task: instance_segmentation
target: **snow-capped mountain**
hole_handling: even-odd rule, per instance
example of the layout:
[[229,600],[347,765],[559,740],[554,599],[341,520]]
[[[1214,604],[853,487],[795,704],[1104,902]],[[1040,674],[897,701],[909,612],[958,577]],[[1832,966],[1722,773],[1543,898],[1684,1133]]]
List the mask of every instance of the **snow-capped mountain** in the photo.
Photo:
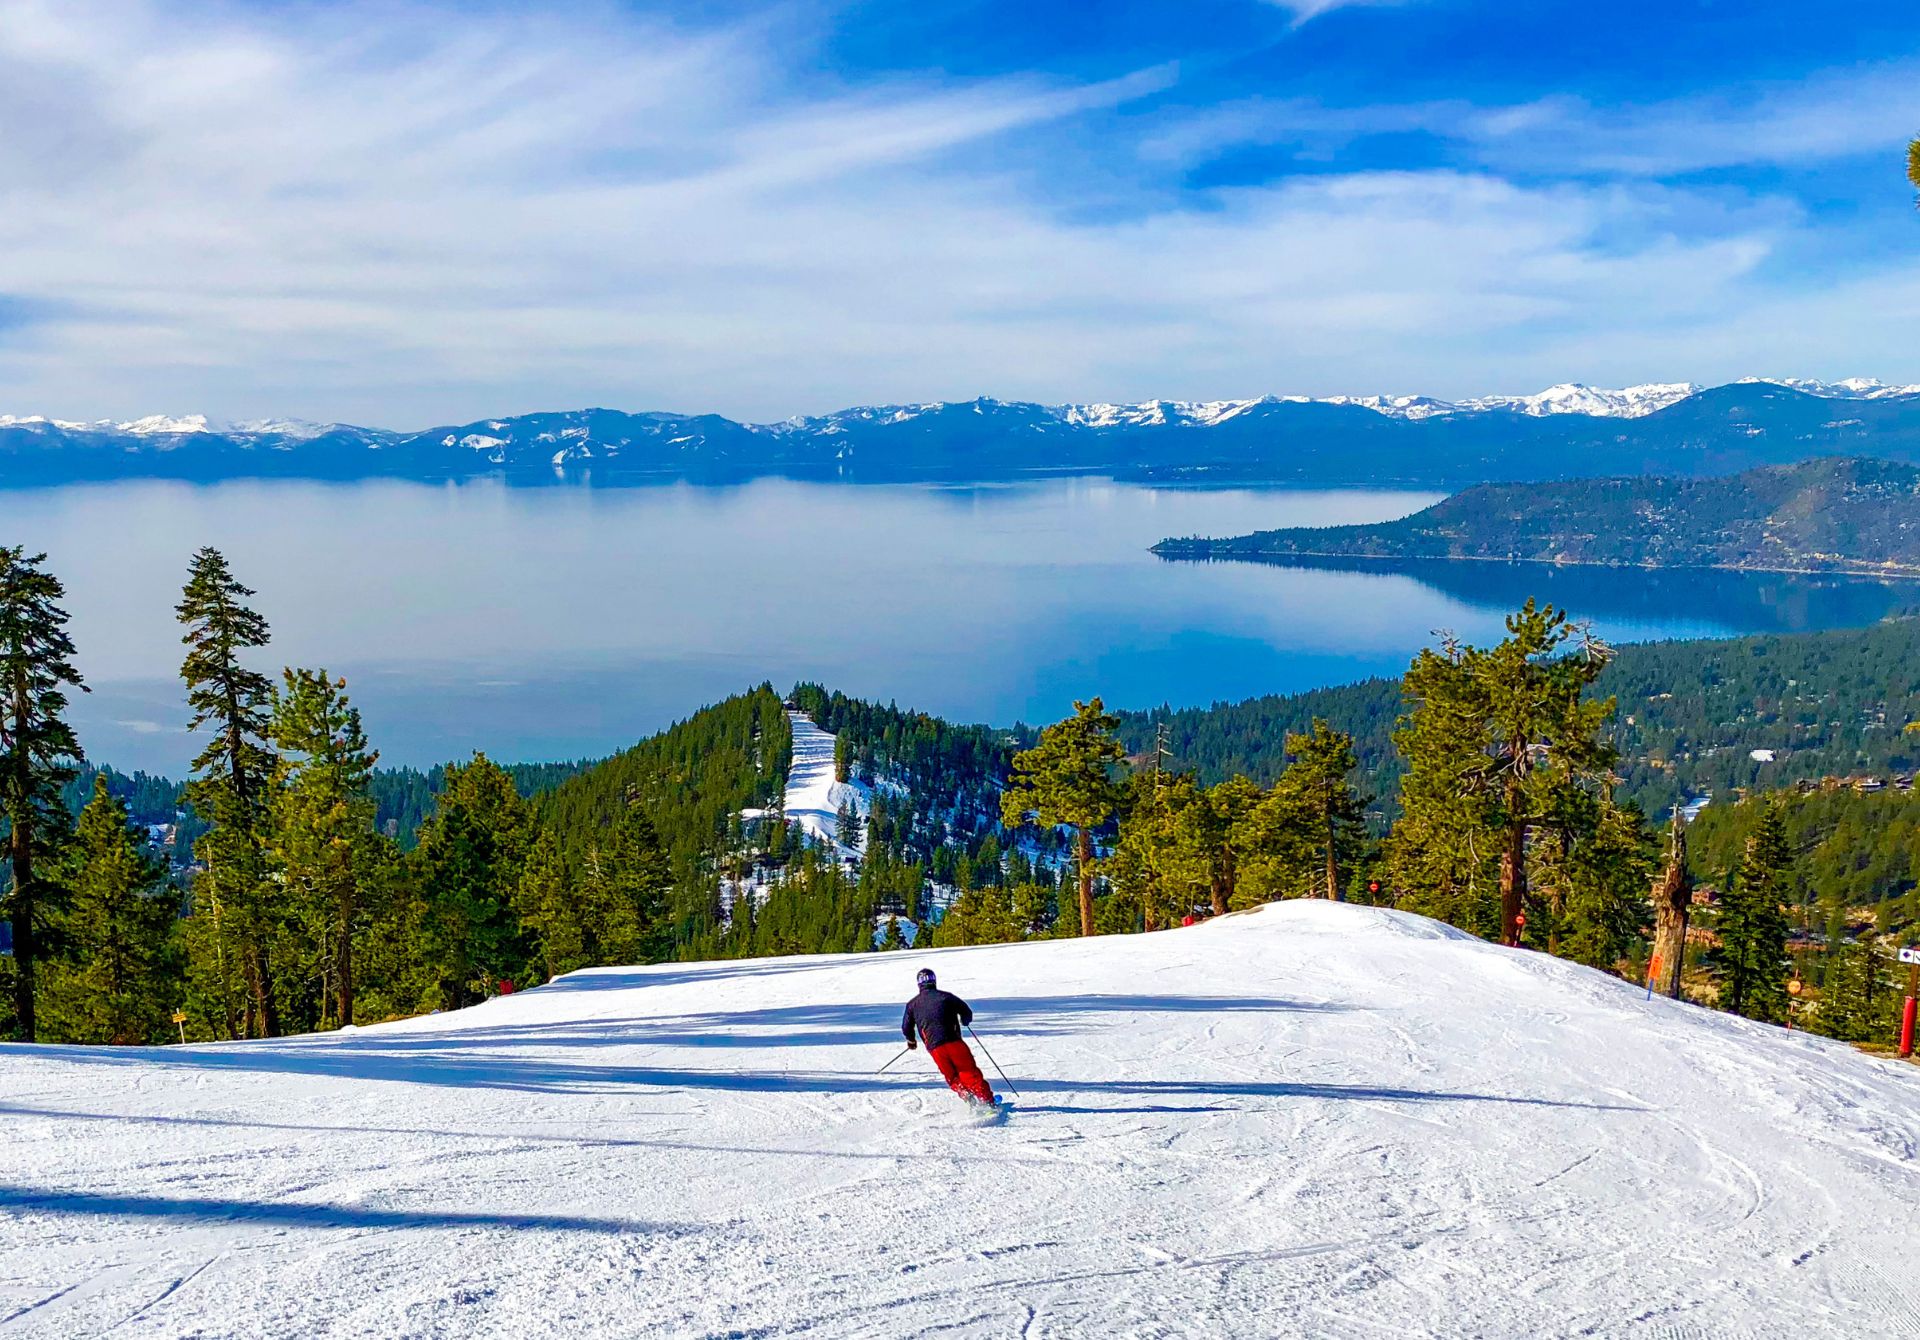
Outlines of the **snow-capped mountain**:
[[1050,405],[993,399],[868,406],[756,425],[710,415],[583,409],[492,418],[409,433],[279,418],[222,423],[197,414],[79,422],[39,416],[0,416],[0,484],[153,476],[210,479],[279,474],[346,479],[380,476],[437,480],[495,473],[693,476],[718,482],[782,473],[875,479],[1004,479],[1048,471],[1102,472],[1122,477],[1440,486],[1487,481],[1653,473],[1708,474],[1837,454],[1920,459],[1920,387],[1856,378],[1834,383],[1756,378],[1713,388],[1662,382],[1612,389],[1567,383],[1535,394],[1450,400],[1414,395],[1264,396],[1246,399]]
[[[1692,382],[1642,384],[1618,389],[1599,388],[1580,383],[1563,383],[1531,395],[1490,395],[1452,401],[1421,395],[1268,396],[1252,399],[1200,402],[1161,400],[1132,404],[1078,404],[1058,407],[1061,420],[1096,428],[1175,424],[1210,426],[1263,404],[1306,403],[1361,407],[1389,417],[1416,420],[1456,414],[1506,411],[1538,417],[1569,414],[1613,418],[1636,418],[1651,414],[1692,397],[1706,388]],[[1920,385],[1892,385],[1870,378],[1851,378],[1836,383],[1804,379],[1748,377],[1735,384],[1781,385],[1816,397],[1836,399],[1875,399],[1920,395]]]
[[1920,384],[1908,385],[1888,384],[1873,378],[1850,378],[1837,382],[1831,382],[1794,378],[1766,378],[1750,377],[1740,379],[1739,384],[1763,383],[1782,386],[1820,397],[1836,399],[1881,399],[1920,395]]

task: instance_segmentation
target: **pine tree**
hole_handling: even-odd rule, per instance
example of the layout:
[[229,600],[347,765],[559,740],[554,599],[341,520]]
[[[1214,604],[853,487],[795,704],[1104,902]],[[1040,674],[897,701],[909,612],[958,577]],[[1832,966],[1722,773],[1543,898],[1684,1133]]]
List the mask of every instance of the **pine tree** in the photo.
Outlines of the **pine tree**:
[[1599,736],[1614,703],[1586,700],[1583,695],[1604,667],[1611,653],[1556,609],[1529,601],[1505,622],[1508,636],[1492,649],[1477,649],[1449,637],[1439,650],[1422,650],[1405,677],[1402,694],[1408,705],[1393,738],[1409,765],[1402,787],[1402,812],[1388,843],[1389,866],[1395,885],[1415,895],[1409,904],[1476,931],[1496,933],[1512,944],[1529,894],[1528,849],[1535,829],[1565,820],[1566,811],[1557,794],[1565,788],[1598,786],[1608,776],[1616,754]]
[[851,800],[844,800],[837,809],[835,835],[838,842],[841,846],[855,852],[859,851],[862,845],[862,821],[856,804]]
[[1203,801],[1190,777],[1164,773],[1157,769],[1136,772],[1127,782],[1125,812],[1107,869],[1115,904],[1102,923],[1111,929],[1152,931],[1175,923],[1192,905],[1196,892],[1206,887],[1207,854],[1194,843],[1182,843],[1181,820]]
[[895,951],[908,947],[898,916],[889,916],[886,922],[882,939],[879,948],[884,951]]
[[[1180,811],[1175,826],[1175,841],[1185,869],[1200,883],[1194,894],[1204,894],[1214,915],[1222,915],[1236,905],[1242,877],[1244,823],[1263,797],[1260,789],[1244,777],[1235,775],[1197,793],[1196,803]],[[1194,897],[1181,909],[1184,914],[1199,897]]]
[[1783,1019],[1786,1007],[1787,949],[1788,919],[1783,909],[1791,873],[1791,852],[1778,805],[1768,807],[1751,837],[1733,879],[1723,894],[1719,910],[1718,931],[1721,942],[1718,952],[1726,1009],[1750,1018],[1768,1020]]
[[529,849],[514,901],[522,928],[532,940],[540,968],[549,979],[592,964],[582,917],[582,908],[558,842],[551,830],[538,833]]
[[528,960],[515,906],[530,836],[530,817],[508,774],[479,753],[468,764],[449,767],[435,814],[422,825],[417,846],[407,862],[416,893],[423,903],[421,951],[433,984],[427,1005],[459,1007],[485,996],[496,981],[522,968]]
[[1332,729],[1324,719],[1315,717],[1308,732],[1287,735],[1286,750],[1291,759],[1275,789],[1284,802],[1304,816],[1307,841],[1320,863],[1323,896],[1332,901],[1342,900],[1345,873],[1349,873],[1364,841],[1365,803],[1350,782],[1357,765],[1351,734]]
[[1602,801],[1591,833],[1573,847],[1565,867],[1567,897],[1557,930],[1559,941],[1553,951],[1594,968],[1615,972],[1646,930],[1647,892],[1653,877],[1654,865],[1650,841],[1637,807]]
[[1902,997],[1896,983],[1895,960],[1870,939],[1855,943],[1836,939],[1829,946],[1818,1008],[1812,1018],[1811,1027],[1825,1035],[1852,1042],[1892,1042],[1897,1034],[1898,1003]]
[[62,796],[62,787],[75,776],[84,754],[66,719],[68,688],[86,689],[73,663],[74,647],[65,630],[64,589],[59,580],[44,570],[45,554],[30,556],[17,547],[0,549],[0,819],[6,820],[6,852],[12,880],[3,906],[12,928],[16,1037],[31,1043],[37,1036],[36,999],[41,935],[61,898],[51,867],[71,828]]
[[665,956],[668,947],[666,895],[672,881],[666,855],[652,824],[635,805],[620,816],[609,839],[589,848],[579,884],[590,941],[598,963],[623,965],[653,962]]
[[[195,973],[210,998],[207,1003],[225,1038],[249,1032],[272,1037],[279,1031],[267,952],[278,908],[268,880],[265,828],[276,760],[267,742],[274,688],[268,677],[241,664],[240,656],[269,644],[268,622],[244,603],[255,594],[237,581],[220,551],[207,546],[195,554],[177,613],[187,651],[181,670],[192,714],[190,730],[207,732],[208,740],[195,760],[186,798],[209,828],[194,850],[205,870],[194,882],[194,915],[208,923],[190,942],[212,958]],[[248,1027],[233,997],[234,959],[246,985]]]
[[149,1043],[165,1037],[178,990],[175,944],[176,903],[162,864],[149,854],[143,834],[130,825],[127,807],[110,792],[105,774],[95,776],[92,798],[82,812],[65,863],[70,902],[62,923],[66,962],[50,965],[43,993],[43,1031],[60,1042],[121,1045]]
[[359,713],[345,694],[345,681],[332,679],[326,672],[289,668],[274,707],[270,728],[281,759],[270,796],[269,825],[274,871],[289,913],[308,927],[307,942],[317,950],[317,975],[324,985],[319,1021],[343,1027],[354,1022],[354,940],[362,932],[363,892],[371,850],[378,841],[369,784],[378,755],[368,749]]
[[1012,776],[1002,796],[1002,822],[1011,829],[1029,822],[1073,828],[1078,868],[1080,929],[1082,935],[1094,934],[1094,832],[1111,821],[1121,802],[1121,791],[1110,772],[1124,757],[1124,749],[1113,734],[1119,719],[1106,713],[1099,697],[1087,702],[1075,702],[1075,715],[1044,729],[1035,747],[1014,755]]

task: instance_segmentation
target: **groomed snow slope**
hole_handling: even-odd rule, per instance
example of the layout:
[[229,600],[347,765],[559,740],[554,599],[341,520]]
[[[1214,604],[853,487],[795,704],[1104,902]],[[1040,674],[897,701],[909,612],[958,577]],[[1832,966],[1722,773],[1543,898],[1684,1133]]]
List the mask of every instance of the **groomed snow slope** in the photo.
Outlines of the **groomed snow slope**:
[[871,805],[857,786],[835,781],[836,736],[820,728],[804,713],[789,711],[788,715],[792,732],[792,753],[784,800],[786,821],[800,824],[805,831],[824,843],[833,843],[842,853],[857,854],[860,846],[841,842],[838,819],[840,805],[852,803],[863,817]]
[[[1824,1042],[1658,1000],[1571,964],[1489,946],[1413,916],[1299,902],[1155,935],[970,949],[585,972],[469,1011],[316,1039],[152,1050],[0,1048],[0,1335],[335,1336],[725,1335],[906,1336],[1920,1335],[1920,1071]],[[971,1125],[915,1054],[881,1077],[914,968],[929,964],[976,1005],[985,1038],[1022,1093],[1006,1125]]]

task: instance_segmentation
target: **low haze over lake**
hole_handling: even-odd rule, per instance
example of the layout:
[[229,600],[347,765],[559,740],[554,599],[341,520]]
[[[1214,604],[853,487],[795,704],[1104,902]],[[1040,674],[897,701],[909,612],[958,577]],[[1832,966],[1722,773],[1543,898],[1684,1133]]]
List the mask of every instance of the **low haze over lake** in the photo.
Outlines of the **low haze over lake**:
[[66,582],[81,666],[94,691],[74,707],[84,746],[97,761],[182,774],[188,755],[173,607],[194,547],[222,547],[274,626],[273,664],[317,665],[347,676],[385,763],[426,765],[481,749],[506,761],[604,755],[711,701],[765,679],[784,689],[800,678],[973,722],[1050,721],[1093,693],[1120,707],[1204,703],[1398,673],[1436,628],[1492,640],[1503,614],[1532,592],[1555,599],[1617,641],[1866,623],[1920,596],[1919,585],[1754,574],[1588,569],[1473,563],[1347,569],[1166,562],[1147,552],[1163,536],[1382,520],[1425,507],[1436,495],[1378,491],[1152,489],[1085,478],[982,487],[868,487],[769,480],[735,487],[517,488],[495,485],[241,483],[213,486],[142,483],[0,493],[7,541],[50,552],[50,568]]

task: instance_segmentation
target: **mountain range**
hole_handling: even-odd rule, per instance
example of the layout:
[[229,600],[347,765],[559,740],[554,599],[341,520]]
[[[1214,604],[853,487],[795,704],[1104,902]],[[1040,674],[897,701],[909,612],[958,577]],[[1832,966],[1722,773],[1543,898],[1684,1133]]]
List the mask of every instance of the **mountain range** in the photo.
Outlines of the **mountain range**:
[[1474,487],[1404,518],[1378,524],[1279,529],[1226,539],[1168,539],[1154,551],[1170,558],[1291,559],[1470,559],[1664,568],[1686,567],[1858,573],[1885,576],[1920,576],[1920,468],[1896,462],[1861,458],[1822,458],[1794,465],[1766,467],[1715,478],[1632,477]]
[[88,422],[0,415],[0,485],[135,477],[205,480],[262,476],[441,479],[499,475],[521,481],[663,477],[724,481],[767,475],[883,480],[1017,477],[1038,472],[1097,472],[1165,482],[1252,481],[1452,487],[1487,481],[1634,474],[1707,475],[1837,453],[1920,461],[1920,388],[1856,379],[1835,383],[1750,379],[1708,389],[1677,382],[1608,390],[1569,383],[1534,395],[1446,401],[1420,396],[1331,397],[1267,396],[1249,400],[1052,405],[994,400],[863,407],[762,425],[717,416],[590,409],[533,413],[410,432],[282,419],[219,424],[199,415]]

